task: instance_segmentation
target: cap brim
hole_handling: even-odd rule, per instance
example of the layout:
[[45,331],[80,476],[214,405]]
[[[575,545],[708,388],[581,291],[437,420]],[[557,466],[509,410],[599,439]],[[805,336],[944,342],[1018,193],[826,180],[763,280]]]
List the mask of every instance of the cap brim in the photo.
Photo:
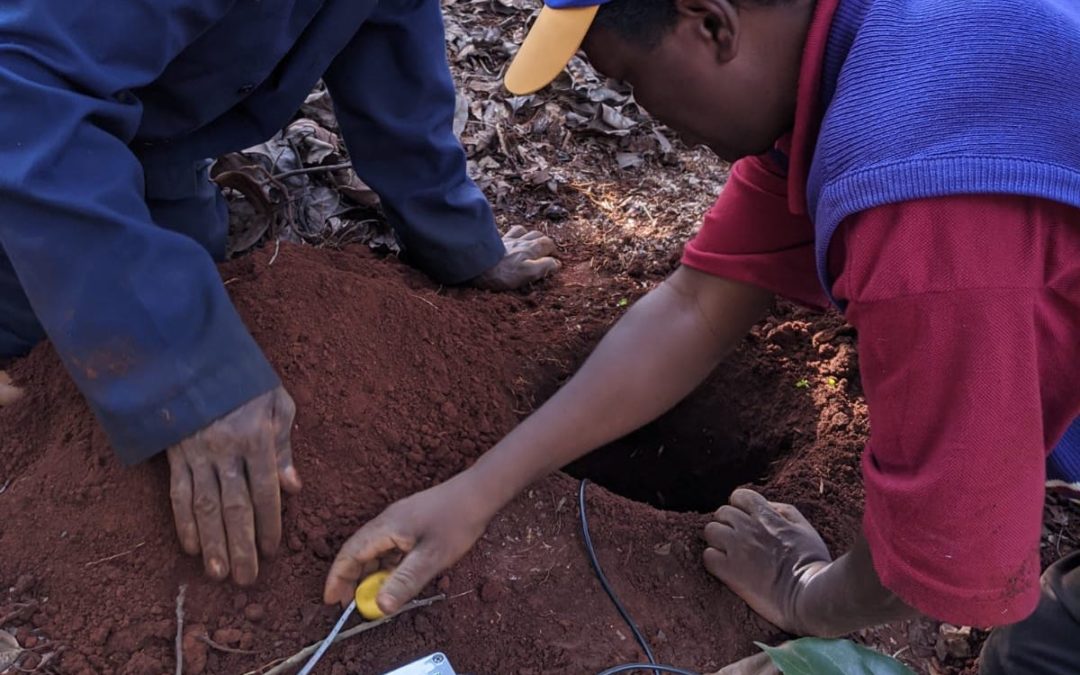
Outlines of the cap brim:
[[543,6],[538,17],[507,70],[504,82],[507,89],[515,95],[525,95],[537,91],[555,79],[578,50],[598,11],[599,5],[558,9]]

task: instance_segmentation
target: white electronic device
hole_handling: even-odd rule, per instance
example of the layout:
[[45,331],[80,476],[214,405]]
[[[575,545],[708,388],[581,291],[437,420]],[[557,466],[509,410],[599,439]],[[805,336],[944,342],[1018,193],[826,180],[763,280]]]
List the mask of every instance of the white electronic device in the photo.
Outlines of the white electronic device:
[[386,675],[456,675],[456,674],[445,654],[438,652],[412,662],[406,665],[385,674]]

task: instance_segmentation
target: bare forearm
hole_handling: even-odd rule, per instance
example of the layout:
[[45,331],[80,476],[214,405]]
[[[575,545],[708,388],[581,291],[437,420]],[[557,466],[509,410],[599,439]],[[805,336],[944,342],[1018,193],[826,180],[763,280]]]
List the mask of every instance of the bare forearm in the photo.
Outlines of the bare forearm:
[[469,476],[500,506],[532,481],[645,424],[666,411],[698,385],[758,319],[772,298],[766,291],[682,270],[641,300],[611,330],[576,375],[557,394],[477,462]]
[[864,628],[916,617],[919,613],[882,585],[875,571],[867,542],[861,535],[850,552],[825,566],[805,582],[795,603],[798,625],[807,634],[825,637],[838,637]]

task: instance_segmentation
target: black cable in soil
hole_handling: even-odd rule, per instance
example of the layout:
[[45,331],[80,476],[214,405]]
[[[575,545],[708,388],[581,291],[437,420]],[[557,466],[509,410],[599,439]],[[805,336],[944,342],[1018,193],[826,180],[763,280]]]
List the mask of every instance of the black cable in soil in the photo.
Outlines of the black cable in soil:
[[672,673],[676,675],[699,675],[696,673],[680,668],[652,663],[630,663],[612,667],[597,674],[600,675],[612,675],[637,670],[648,670],[659,671],[665,673]]
[[603,588],[623,619],[630,629],[649,661],[647,664],[635,663],[620,665],[603,671],[600,675],[609,675],[636,670],[652,670],[654,675],[658,675],[662,672],[680,675],[697,675],[689,671],[670,666],[658,665],[650,646],[625,607],[618,598],[602,570],[592,542],[589,528],[586,508],[585,493],[588,480],[582,479],[579,486],[579,510],[584,544],[594,571]]

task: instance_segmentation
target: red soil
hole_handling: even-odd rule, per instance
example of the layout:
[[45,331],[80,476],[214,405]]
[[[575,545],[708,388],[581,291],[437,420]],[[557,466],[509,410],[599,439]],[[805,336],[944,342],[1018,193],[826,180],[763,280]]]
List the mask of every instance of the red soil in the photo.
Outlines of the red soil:
[[[266,250],[225,266],[222,273],[240,311],[299,405],[293,451],[306,489],[286,502],[284,545],[278,557],[263,564],[257,584],[245,590],[203,579],[200,560],[183,556],[175,539],[167,495],[167,467],[160,458],[133,469],[123,469],[48,345],[13,366],[11,375],[29,391],[22,404],[0,410],[0,483],[10,480],[0,502],[0,616],[22,641],[63,648],[53,665],[63,673],[158,673],[174,671],[175,600],[180,584],[186,584],[186,673],[243,673],[291,653],[325,635],[338,610],[320,605],[320,589],[330,561],[345,536],[392,501],[448,477],[468,464],[570,374],[633,292],[579,264],[526,296],[440,289],[401,264],[377,259],[361,247],[333,253],[285,245],[272,265]],[[588,494],[592,534],[606,572],[663,661],[706,673],[755,650],[752,640],[777,640],[779,634],[704,571],[700,563],[703,512],[720,505],[735,485],[756,480],[770,498],[798,504],[837,549],[856,533],[861,495],[856,461],[865,433],[865,411],[848,390],[857,380],[851,337],[834,316],[814,316],[787,308],[765,321],[707,384],[665,418],[572,468],[606,486],[674,510],[664,511],[593,486]],[[318,673],[379,673],[435,650],[445,651],[459,673],[587,673],[642,656],[590,570],[580,539],[575,480],[562,473],[541,481],[502,513],[473,552],[434,585],[450,597],[331,649]],[[203,635],[251,655],[221,652],[198,638]]]

